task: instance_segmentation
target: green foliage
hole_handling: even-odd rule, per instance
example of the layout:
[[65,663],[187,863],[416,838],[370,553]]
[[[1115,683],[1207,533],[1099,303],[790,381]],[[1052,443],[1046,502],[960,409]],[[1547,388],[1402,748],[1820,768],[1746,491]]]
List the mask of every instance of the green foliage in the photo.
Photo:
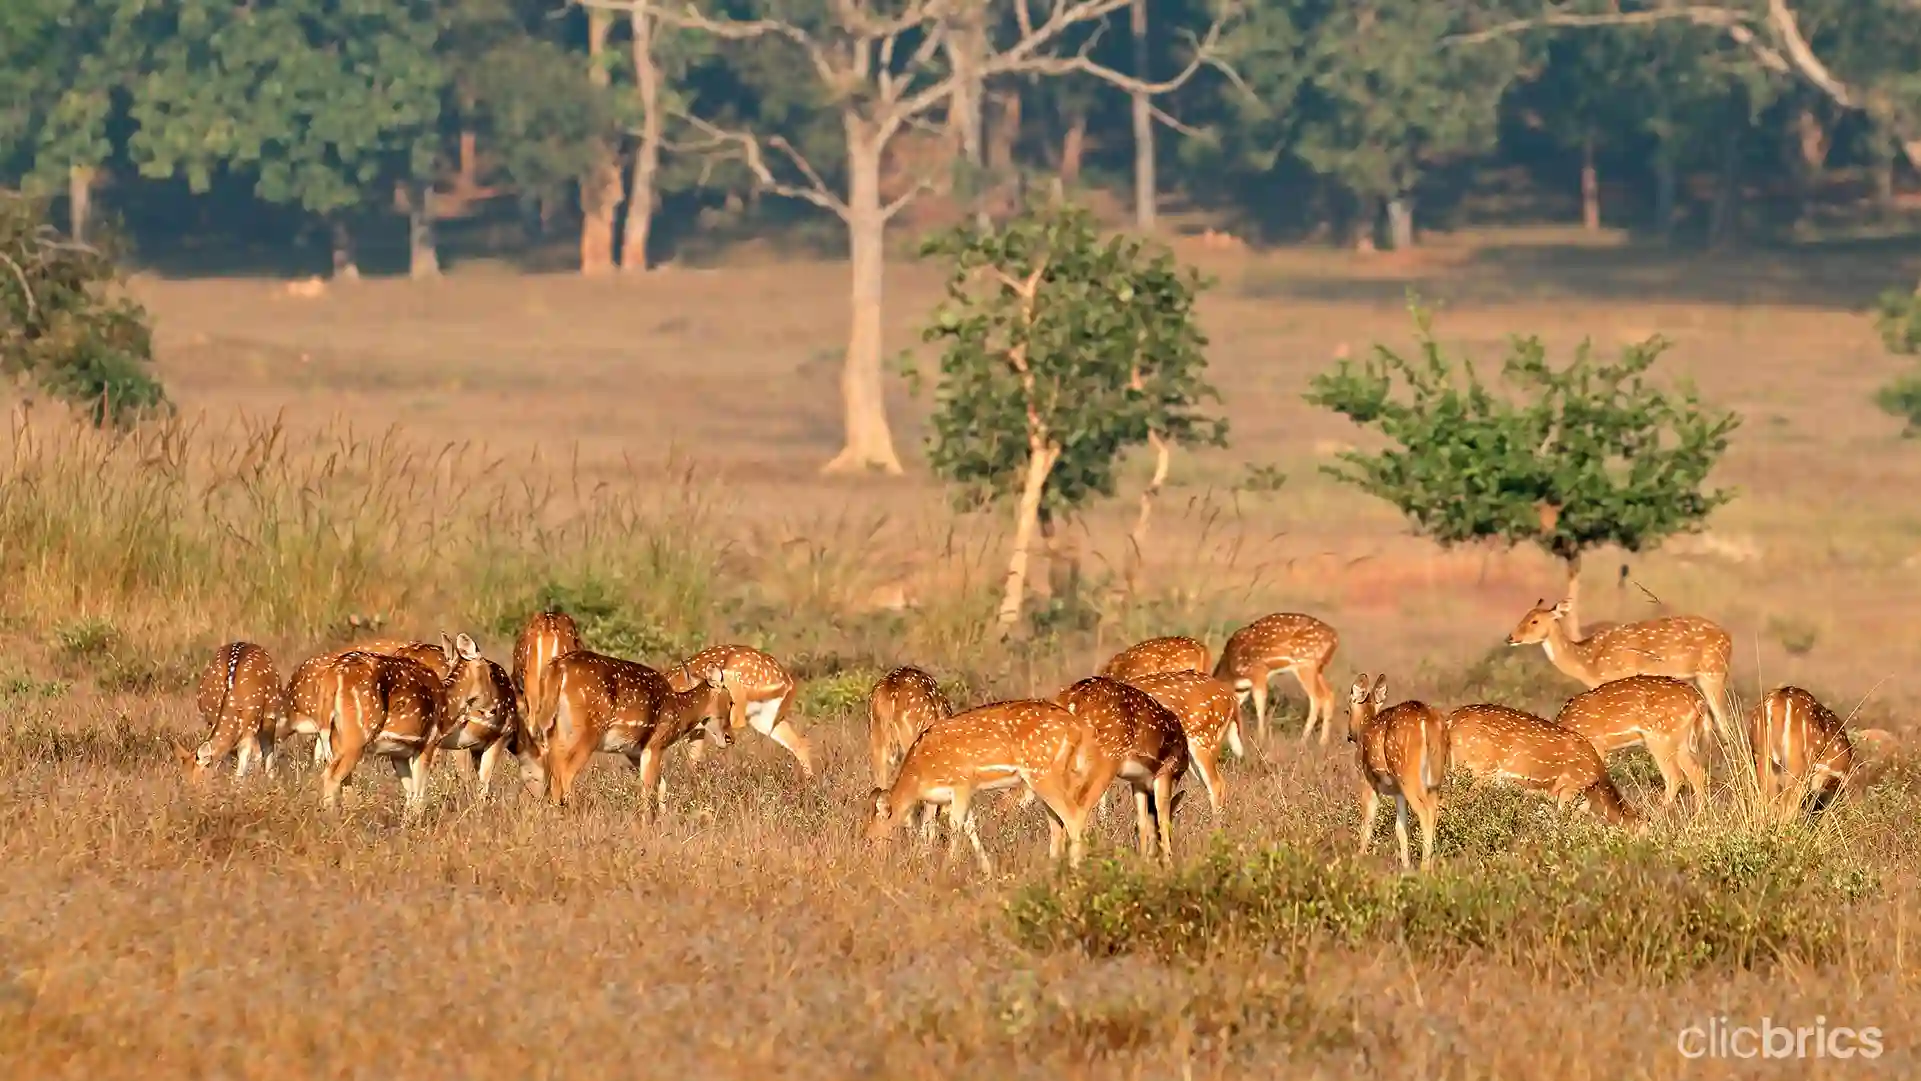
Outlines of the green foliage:
[[928,456],[936,474],[957,486],[960,505],[976,506],[1020,491],[1030,454],[1051,447],[1060,454],[1042,493],[1042,517],[1070,513],[1096,496],[1112,495],[1122,454],[1158,433],[1176,443],[1225,445],[1226,422],[1201,414],[1200,403],[1219,397],[1204,378],[1206,341],[1195,315],[1195,300],[1206,284],[1197,273],[1135,237],[1103,238],[1085,209],[1034,205],[1002,227],[966,225],[926,242],[923,254],[948,257],[954,263],[946,298],[922,337],[944,345]]
[[[1331,475],[1398,506],[1422,533],[1445,546],[1487,538],[1511,544],[1530,540],[1564,561],[1607,543],[1640,552],[1672,534],[1697,530],[1708,515],[1733,497],[1732,491],[1704,487],[1740,419],[1704,406],[1690,387],[1675,395],[1649,385],[1643,378],[1668,345],[1658,337],[1624,349],[1617,363],[1596,362],[1585,342],[1567,368],[1552,368],[1538,338],[1514,339],[1503,367],[1506,396],[1482,383],[1471,365],[1448,358],[1433,333],[1428,312],[1414,308],[1420,354],[1413,362],[1381,345],[1360,366],[1344,359],[1335,370],[1314,377],[1307,400],[1384,434],[1394,446],[1376,453],[1346,451],[1340,466],[1324,467]],[[1397,381],[1407,386],[1407,400],[1396,399]]]
[[686,635],[669,630],[664,619],[629,600],[616,583],[590,575],[566,581],[549,581],[538,588],[526,604],[506,607],[492,629],[504,640],[512,641],[531,611],[561,611],[575,619],[586,649],[654,665],[679,661],[699,649],[699,643]]
[[0,190],[0,330],[0,372],[24,375],[57,397],[84,406],[95,425],[124,425],[151,411],[171,408],[160,384],[150,373],[151,333],[146,312],[136,301],[112,294],[118,276],[112,261],[99,250],[61,238],[44,220],[44,203]]
[[[1921,290],[1897,290],[1886,291],[1878,299],[1874,315],[1876,328],[1888,350],[1899,355],[1915,355],[1921,352]],[[1877,392],[1875,402],[1881,410],[1904,421],[1903,438],[1911,438],[1921,434],[1921,373],[1911,372],[1896,378]]]
[[1203,859],[1171,874],[1113,860],[1091,861],[1068,880],[1029,883],[1009,905],[1014,936],[1029,948],[1075,949],[1099,958],[1131,953],[1203,958],[1227,950],[1299,950],[1318,941],[1350,946],[1395,945],[1422,959],[1451,964],[1472,953],[1579,976],[1627,972],[1667,981],[1710,967],[1761,969],[1780,963],[1818,963],[1838,954],[1852,906],[1879,889],[1871,873],[1798,841],[1729,835],[1705,840],[1638,839],[1612,835],[1590,842],[1558,841],[1439,864],[1432,875],[1381,874],[1359,861],[1324,859],[1289,847],[1241,852],[1219,844]]
[[150,64],[134,88],[131,112],[139,126],[130,146],[145,176],[185,176],[196,191],[205,191],[220,168],[252,170],[263,200],[294,204],[317,214],[333,214],[390,193],[393,182],[431,178],[447,72],[436,52],[440,32],[439,13],[431,0],[276,0],[243,7],[211,0],[185,0],[148,16],[153,41]]

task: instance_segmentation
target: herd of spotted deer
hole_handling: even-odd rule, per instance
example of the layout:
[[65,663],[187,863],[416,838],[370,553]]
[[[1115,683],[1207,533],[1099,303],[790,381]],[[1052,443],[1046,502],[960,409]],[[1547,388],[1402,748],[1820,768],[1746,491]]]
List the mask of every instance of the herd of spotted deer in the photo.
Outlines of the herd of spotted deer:
[[[239,777],[257,760],[271,773],[277,743],[296,733],[314,736],[324,805],[332,809],[363,755],[389,758],[399,775],[409,815],[422,809],[437,752],[467,750],[483,797],[501,753],[513,755],[529,792],[563,805],[594,752],[624,754],[639,771],[649,820],[666,804],[663,754],[683,741],[696,761],[707,742],[723,749],[747,725],[786,748],[809,778],[815,773],[808,741],[786,716],[796,683],[772,655],[743,645],[715,645],[666,670],[586,650],[571,617],[552,610],[534,615],[515,641],[511,673],[484,657],[468,634],[432,643],[380,640],[304,660],[283,687],[268,651],[245,640],[223,646],[201,674],[196,704],[211,729],[196,750],[174,747],[190,777],[198,781],[232,757]],[[984,872],[993,870],[972,815],[977,793],[1018,787],[1047,810],[1051,856],[1079,861],[1085,824],[1117,781],[1132,790],[1141,854],[1169,860],[1176,790],[1192,766],[1217,816],[1222,809],[1221,751],[1244,755],[1239,724],[1247,700],[1265,737],[1270,680],[1291,672],[1309,699],[1303,742],[1318,729],[1325,745],[1337,702],[1324,674],[1339,643],[1335,628],[1310,615],[1276,612],[1231,634],[1210,673],[1208,647],[1190,637],[1158,637],[1135,644],[1053,698],[1004,701],[956,712],[934,676],[916,667],[897,667],[878,682],[869,698],[870,757],[875,786],[867,838],[881,843],[918,808],[922,842],[931,845],[940,807],[948,808],[951,859],[966,836]],[[1389,705],[1386,679],[1355,678],[1346,737],[1358,747],[1361,852],[1367,851],[1381,800],[1394,798],[1401,865],[1410,866],[1408,811],[1422,829],[1422,869],[1431,866],[1443,781],[1451,768],[1584,805],[1611,823],[1632,827],[1641,823],[1606,772],[1605,755],[1638,744],[1650,751],[1672,806],[1684,784],[1705,797],[1704,746],[1718,724],[1725,731],[1731,638],[1704,617],[1672,616],[1569,633],[1569,602],[1534,606],[1507,639],[1509,646],[1542,645],[1552,664],[1587,686],[1551,720],[1501,705],[1472,703],[1446,714],[1419,700]],[[1786,818],[1833,799],[1855,770],[1855,749],[1843,720],[1800,687],[1782,686],[1765,694],[1746,717],[1754,780],[1763,803]]]

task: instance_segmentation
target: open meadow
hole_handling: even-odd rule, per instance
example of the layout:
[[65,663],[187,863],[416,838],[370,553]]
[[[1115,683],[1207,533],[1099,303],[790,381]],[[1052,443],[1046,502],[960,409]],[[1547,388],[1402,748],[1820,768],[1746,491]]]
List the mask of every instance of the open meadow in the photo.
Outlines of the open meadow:
[[[1175,456],[1133,597],[1112,590],[1148,462],[1132,461],[1121,494],[1069,531],[1026,642],[1002,646],[992,631],[1009,517],[957,514],[919,459],[926,402],[889,381],[906,478],[820,478],[840,439],[839,365],[847,324],[845,266],[746,257],[619,281],[532,275],[475,262],[427,284],[377,278],[300,297],[270,278],[133,281],[157,322],[159,372],[181,415],[118,440],[72,424],[53,404],[13,411],[0,468],[0,1066],[10,1077],[914,1078],[1587,1078],[1912,1076],[1921,1064],[1916,820],[1921,804],[1914,619],[1921,606],[1921,451],[1871,399],[1896,370],[1860,309],[1879,288],[1921,275],[1921,257],[1874,245],[1687,256],[1549,233],[1443,238],[1408,256],[1178,249],[1219,279],[1201,305],[1230,448]],[[1584,335],[1608,352],[1657,332],[1676,343],[1655,373],[1743,416],[1717,480],[1740,491],[1701,533],[1648,553],[1588,557],[1582,613],[1591,621],[1703,614],[1734,635],[1733,688],[1743,704],[1786,682],[1897,738],[1876,784],[1802,828],[1764,829],[1722,754],[1706,808],[1663,815],[1653,763],[1637,750],[1612,762],[1630,801],[1656,818],[1641,838],[1497,789],[1452,787],[1434,874],[1402,876],[1388,825],[1357,860],[1354,748],[1341,739],[1354,675],[1387,672],[1395,700],[1497,701],[1551,715],[1580,685],[1505,638],[1534,602],[1561,589],[1559,565],[1535,550],[1440,550],[1410,534],[1394,509],[1318,473],[1361,433],[1301,394],[1339,353],[1409,342],[1408,286],[1442,305],[1439,336],[1493,365],[1508,334],[1542,334],[1561,362]],[[425,820],[403,824],[397,783],[364,765],[343,817],[324,816],[304,739],[283,748],[276,776],[188,789],[169,743],[200,738],[191,684],[217,645],[240,637],[266,645],[280,668],[360,638],[468,633],[504,665],[526,615],[547,603],[573,612],[592,646],[661,666],[718,641],[769,649],[801,680],[794,719],[815,745],[817,780],[755,732],[697,765],[671,757],[669,813],[646,829],[632,771],[599,755],[577,807],[555,811],[510,783],[477,801],[464,762],[441,763]],[[1232,629],[1276,611],[1310,612],[1338,628],[1335,739],[1302,746],[1300,688],[1284,677],[1278,727],[1226,766],[1227,806],[1217,822],[1193,790],[1175,822],[1176,872],[1148,870],[1121,814],[1096,827],[1083,874],[1056,879],[1039,810],[989,797],[982,828],[999,874],[867,843],[866,692],[890,667],[913,663],[952,682],[963,705],[1057,692],[1133,640],[1189,633],[1217,651]],[[1882,1055],[1776,1061],[1680,1054],[1677,1036],[1710,1020],[1881,1030]],[[939,268],[898,260],[888,279],[888,351],[912,347],[942,284]]]

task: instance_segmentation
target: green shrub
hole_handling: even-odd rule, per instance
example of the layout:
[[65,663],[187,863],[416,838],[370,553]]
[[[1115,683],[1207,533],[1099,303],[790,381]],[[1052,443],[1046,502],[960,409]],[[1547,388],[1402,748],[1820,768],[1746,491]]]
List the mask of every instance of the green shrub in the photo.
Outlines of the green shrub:
[[1288,847],[1246,852],[1218,846],[1196,864],[1165,873],[1111,860],[1089,862],[1076,876],[1025,886],[1009,905],[1014,936],[1026,946],[1108,956],[1138,952],[1166,956],[1203,956],[1227,948],[1287,951],[1315,941],[1402,946],[1416,956],[1448,963],[1470,954],[1491,954],[1509,963],[1582,975],[1625,969],[1660,981],[1710,966],[1760,968],[1782,961],[1819,962],[1837,955],[1854,905],[1879,885],[1866,869],[1828,860],[1803,840],[1733,835],[1700,842],[1610,836],[1597,843],[1555,843],[1489,857],[1441,863],[1433,874],[1384,874],[1362,861],[1335,859]]

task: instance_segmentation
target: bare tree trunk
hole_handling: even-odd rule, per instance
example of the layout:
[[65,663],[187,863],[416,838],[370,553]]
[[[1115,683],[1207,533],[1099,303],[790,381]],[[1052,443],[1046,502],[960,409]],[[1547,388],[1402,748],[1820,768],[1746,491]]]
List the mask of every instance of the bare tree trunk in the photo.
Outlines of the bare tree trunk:
[[[1135,151],[1134,185],[1136,229],[1142,233],[1152,232],[1157,226],[1157,185],[1154,134],[1151,94],[1137,89],[1132,94],[1132,116]],[[1132,0],[1130,8],[1130,26],[1133,37],[1134,78],[1141,79],[1149,78],[1148,16],[1146,0]]]
[[945,46],[950,65],[955,73],[954,90],[948,101],[948,121],[950,129],[958,141],[961,158],[966,164],[967,197],[973,202],[977,219],[984,227],[988,218],[983,197],[985,81],[981,73],[986,47],[986,10],[984,1],[979,3],[970,3],[958,14]]
[[[621,195],[622,181],[618,151],[613,145],[603,144],[597,150],[597,159],[580,182],[582,217],[580,244],[580,270],[583,275],[599,275],[614,270],[615,221]],[[590,66],[589,79],[596,87],[607,87],[610,82],[610,73],[601,60],[613,23],[613,13],[602,8],[588,8]]]
[[1658,231],[1664,238],[1670,235],[1675,221],[1678,199],[1678,178],[1676,164],[1668,147],[1664,144],[1657,150],[1654,161],[1656,187],[1655,200],[1655,220]]
[[1150,432],[1149,438],[1156,455],[1154,471],[1148,484],[1141,493],[1136,521],[1130,534],[1130,548],[1123,576],[1128,594],[1137,593],[1141,568],[1144,564],[1144,555],[1153,503],[1169,472],[1171,457],[1168,442],[1158,432]]
[[410,277],[417,280],[439,277],[440,272],[434,229],[433,205],[434,195],[431,183],[416,182],[410,186],[408,195]]
[[997,621],[1004,637],[1012,633],[1022,617],[1031,550],[1039,519],[1039,509],[1046,481],[1060,454],[1058,447],[1040,440],[1030,440],[1030,453],[1021,495],[1016,510],[1016,530]]
[[1386,203],[1390,250],[1400,251],[1411,250],[1415,244],[1414,211],[1412,197],[1404,194],[1388,199]]
[[633,63],[639,102],[642,110],[641,131],[626,201],[626,215],[620,266],[624,272],[642,272],[648,269],[648,248],[651,232],[651,221],[657,205],[656,180],[658,173],[664,130],[660,99],[662,76],[653,49],[656,15],[637,7],[630,15]]
[[872,124],[850,110],[845,117],[849,172],[848,225],[852,282],[850,337],[842,375],[845,439],[844,448],[822,468],[825,473],[852,473],[876,469],[894,476],[904,472],[894,448],[884,400],[882,348],[886,223],[880,191],[880,174],[884,147]]
[[359,279],[354,243],[350,228],[342,217],[336,216],[329,220],[332,260],[332,280],[350,282]]
[[97,174],[97,167],[90,165],[72,165],[69,170],[69,233],[73,240],[83,243],[87,241],[92,217],[92,200]]
[[1582,202],[1583,227],[1586,232],[1598,232],[1601,227],[1601,211],[1598,173],[1595,157],[1595,137],[1590,131],[1583,140],[1583,153],[1580,182]]
[[1564,562],[1566,581],[1564,597],[1568,607],[1562,621],[1564,630],[1569,638],[1579,640],[1584,639],[1579,620],[1579,604],[1580,584],[1579,580],[1581,561],[1578,555]]
[[1085,107],[1076,107],[1069,114],[1067,127],[1062,140],[1059,164],[1057,174],[1064,188],[1076,185],[1083,166],[1086,148],[1086,136],[1088,128],[1088,115]]
[[[477,152],[477,134],[470,128],[463,127],[458,136],[458,166],[457,185],[460,190],[465,191],[479,187]],[[470,111],[473,107],[470,102],[464,107]]]

